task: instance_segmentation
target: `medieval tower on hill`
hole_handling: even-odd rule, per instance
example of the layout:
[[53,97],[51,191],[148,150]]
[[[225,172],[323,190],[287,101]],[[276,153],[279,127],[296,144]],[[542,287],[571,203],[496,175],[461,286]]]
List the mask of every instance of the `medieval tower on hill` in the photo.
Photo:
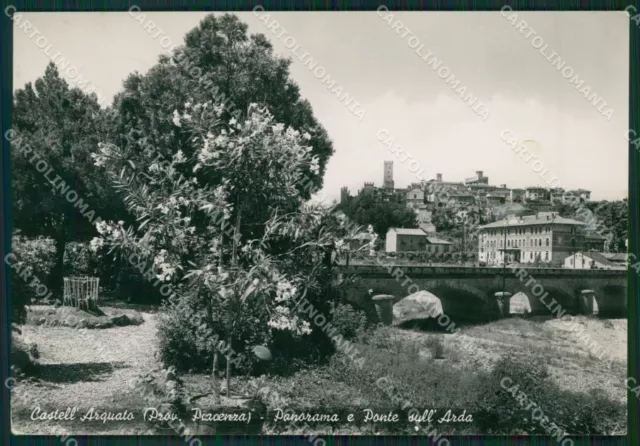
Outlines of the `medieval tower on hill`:
[[388,189],[393,189],[394,187],[393,174],[393,161],[384,161],[384,169],[383,188]]

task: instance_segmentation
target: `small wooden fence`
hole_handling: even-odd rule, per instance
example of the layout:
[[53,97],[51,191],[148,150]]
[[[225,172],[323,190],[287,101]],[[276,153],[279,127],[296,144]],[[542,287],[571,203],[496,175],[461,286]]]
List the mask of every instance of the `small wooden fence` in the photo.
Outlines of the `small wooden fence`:
[[93,277],[64,277],[64,284],[63,305],[76,307],[85,310],[97,310],[98,306],[99,278]]

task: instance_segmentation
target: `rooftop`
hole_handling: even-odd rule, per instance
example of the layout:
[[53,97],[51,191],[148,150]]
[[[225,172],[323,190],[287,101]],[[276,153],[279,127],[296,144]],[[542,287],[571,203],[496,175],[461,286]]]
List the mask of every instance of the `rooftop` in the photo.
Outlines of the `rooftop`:
[[446,244],[450,245],[453,243],[439,238],[433,237],[427,237],[427,241],[431,244]]
[[609,260],[613,262],[616,262],[621,261],[626,262],[627,260],[627,254],[623,253],[602,253],[603,256]]
[[620,266],[620,265],[612,262],[603,255],[603,253],[590,251],[591,252],[584,252],[576,253],[577,256],[577,254],[581,254],[585,257],[591,258],[592,259],[606,266],[615,267]]
[[448,185],[465,186],[465,184],[461,182],[453,182],[443,181],[439,181],[435,179],[431,179],[426,182],[428,183],[442,185]]
[[426,234],[422,229],[416,228],[391,228],[387,231],[389,232],[393,231],[400,235],[419,235],[426,236]]
[[480,227],[480,229],[484,229],[501,228],[506,226],[515,227],[548,224],[552,222],[555,224],[578,225],[585,225],[585,223],[575,220],[559,216],[557,213],[547,212],[541,212],[534,215],[525,215],[517,217],[513,217],[497,221]]
[[375,235],[364,232],[361,232],[350,238],[352,240],[369,240],[373,238],[375,237],[373,236]]

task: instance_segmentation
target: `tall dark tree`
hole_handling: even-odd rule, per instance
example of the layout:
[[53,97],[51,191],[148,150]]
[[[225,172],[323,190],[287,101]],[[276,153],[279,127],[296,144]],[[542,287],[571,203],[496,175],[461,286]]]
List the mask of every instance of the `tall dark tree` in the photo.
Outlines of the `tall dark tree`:
[[[102,215],[109,214],[109,218],[116,217],[125,210],[101,174],[95,170],[90,154],[97,149],[97,144],[107,133],[108,124],[110,119],[108,113],[100,108],[95,95],[88,95],[76,88],[70,89],[66,81],[61,78],[55,65],[51,62],[46,68],[44,76],[16,91],[14,98],[14,112],[12,149],[11,153],[14,227],[21,230],[24,236],[42,235],[53,238],[57,244],[55,262],[49,278],[50,289],[58,295],[62,286],[63,259],[66,243],[71,240],[85,240],[96,233],[92,223]],[[46,162],[48,169],[40,173],[35,167],[41,161]],[[26,147],[33,149],[29,154],[24,151]]]
[[625,245],[628,238],[628,215],[629,211],[628,202],[626,198],[622,200],[612,201],[594,202],[588,203],[587,207],[595,214],[595,220],[597,223],[597,229],[603,236],[612,238],[609,244],[609,250],[613,252],[626,252],[627,249]]
[[437,231],[446,238],[457,241],[458,242],[456,248],[462,253],[461,260],[466,260],[473,259],[477,253],[479,227],[488,222],[488,217],[481,207],[475,204],[465,203],[451,203],[436,209],[433,214],[432,219]]
[[372,225],[375,232],[381,237],[385,237],[387,232],[392,227],[405,228],[417,228],[416,213],[401,203],[391,202],[382,202],[367,194],[363,194],[352,198],[338,207],[341,210],[352,220],[358,224],[365,226]]

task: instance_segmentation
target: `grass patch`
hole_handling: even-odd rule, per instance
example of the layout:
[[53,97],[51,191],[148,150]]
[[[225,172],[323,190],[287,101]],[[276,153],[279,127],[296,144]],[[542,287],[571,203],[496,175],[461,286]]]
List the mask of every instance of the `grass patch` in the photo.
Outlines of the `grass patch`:
[[134,325],[141,325],[144,321],[142,315],[136,311],[130,310],[124,310],[104,307],[95,312],[90,312],[73,307],[30,306],[27,315],[26,324],[39,326],[52,327],[60,326],[80,329],[84,328],[89,329],[101,329]]

